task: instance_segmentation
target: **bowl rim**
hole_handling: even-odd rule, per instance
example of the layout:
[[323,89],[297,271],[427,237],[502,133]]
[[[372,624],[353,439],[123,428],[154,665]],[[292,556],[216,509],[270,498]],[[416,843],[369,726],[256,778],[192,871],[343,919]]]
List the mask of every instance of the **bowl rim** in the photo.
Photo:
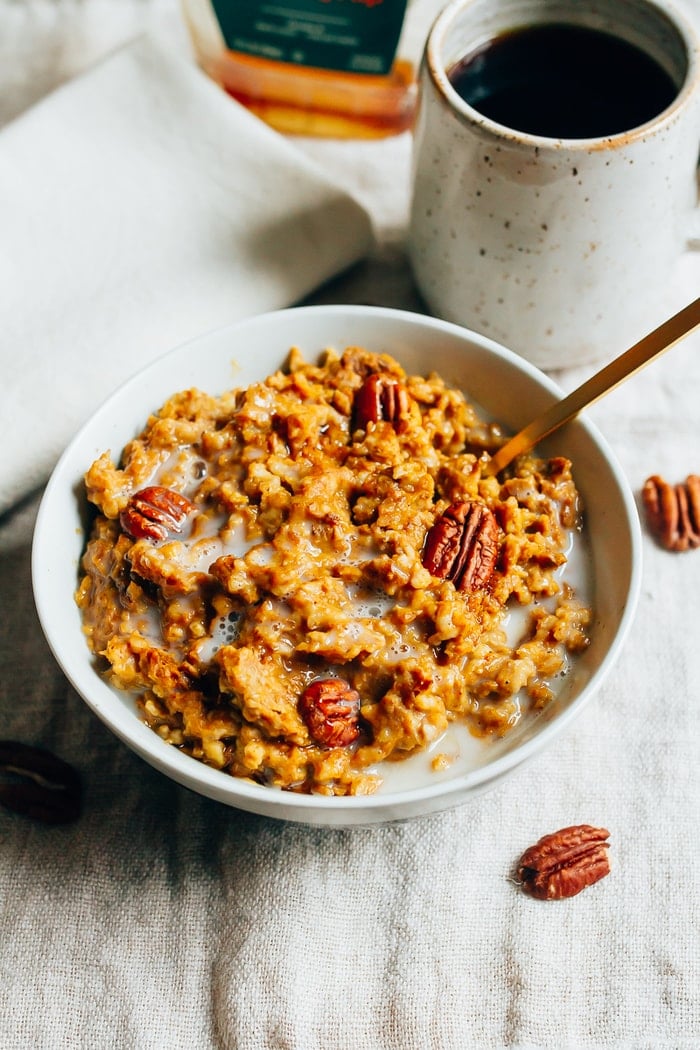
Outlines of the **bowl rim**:
[[[90,660],[77,671],[63,653],[54,623],[55,611],[51,606],[43,572],[50,563],[50,528],[55,500],[66,484],[69,466],[93,425],[134,385],[161,368],[169,356],[184,353],[198,344],[289,318],[292,322],[310,314],[339,322],[340,317],[393,320],[451,335],[462,342],[475,344],[531,377],[554,398],[564,396],[560,387],[537,367],[490,338],[454,323],[405,309],[349,304],[327,304],[290,307],[261,313],[207,331],[171,348],[121,382],[90,414],[59,457],[42,496],[34,528],[31,557],[32,588],[39,621],[51,651],[66,678],[93,713],[132,751],[180,784],[227,805],[290,820],[305,820],[304,814],[323,818],[323,814],[370,815],[375,811],[400,814],[407,809],[420,813],[420,805],[440,797],[443,809],[458,803],[465,792],[484,789],[539,753],[575,719],[606,678],[626,640],[635,615],[641,584],[641,532],[635,501],[619,462],[600,432],[583,414],[569,425],[582,428],[608,464],[617,485],[624,510],[630,549],[630,574],[626,600],[614,638],[604,658],[574,699],[531,737],[485,764],[431,784],[368,795],[339,796],[305,795],[260,785],[215,769],[166,743],[131,712],[128,732],[118,716],[126,709],[117,689],[108,686]],[[85,683],[85,669],[108,689],[118,708],[114,711],[91,694]]]

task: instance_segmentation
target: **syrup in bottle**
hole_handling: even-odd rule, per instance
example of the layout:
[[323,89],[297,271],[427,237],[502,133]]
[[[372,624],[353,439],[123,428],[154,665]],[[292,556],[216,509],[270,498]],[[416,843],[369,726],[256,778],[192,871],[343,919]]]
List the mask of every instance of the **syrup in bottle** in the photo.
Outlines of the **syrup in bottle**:
[[285,133],[346,138],[379,138],[405,131],[413,121],[416,96],[416,62],[404,55],[408,0],[183,0],[184,13],[201,67],[231,95],[272,126]]

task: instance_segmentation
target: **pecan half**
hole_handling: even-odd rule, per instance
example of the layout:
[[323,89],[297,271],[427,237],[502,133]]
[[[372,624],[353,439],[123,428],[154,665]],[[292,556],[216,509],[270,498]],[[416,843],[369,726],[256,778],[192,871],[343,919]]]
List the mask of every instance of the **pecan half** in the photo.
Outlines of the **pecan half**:
[[187,516],[194,508],[194,504],[184,495],[162,486],[149,486],[134,494],[120,515],[121,527],[134,539],[147,538],[159,541],[165,540],[169,533],[179,533]]
[[314,740],[325,747],[345,747],[356,741],[360,734],[359,716],[360,708],[360,696],[348,683],[340,679],[331,678],[313,681],[301,694],[298,704],[300,714]]
[[470,592],[484,587],[490,578],[496,563],[498,551],[498,526],[494,515],[484,504],[470,501],[452,503],[427,533],[422,558],[423,566],[434,576],[440,579],[450,579],[458,590]]
[[686,551],[700,546],[700,475],[689,475],[684,484],[671,485],[658,475],[652,475],[646,481],[642,490],[642,499],[650,527],[663,547],[671,551]]
[[67,763],[45,749],[13,741],[0,741],[0,805],[19,814],[50,824],[68,823],[78,818],[81,810],[82,794],[81,780],[77,771]]
[[354,405],[354,429],[366,429],[368,422],[378,422],[383,420],[391,423],[397,432],[405,430],[410,409],[410,400],[408,392],[403,383],[390,376],[374,373],[369,376],[355,394]]
[[567,827],[545,836],[523,853],[518,865],[518,877],[525,892],[538,899],[556,900],[571,897],[606,876],[610,870],[607,850],[609,834],[608,830],[583,824]]

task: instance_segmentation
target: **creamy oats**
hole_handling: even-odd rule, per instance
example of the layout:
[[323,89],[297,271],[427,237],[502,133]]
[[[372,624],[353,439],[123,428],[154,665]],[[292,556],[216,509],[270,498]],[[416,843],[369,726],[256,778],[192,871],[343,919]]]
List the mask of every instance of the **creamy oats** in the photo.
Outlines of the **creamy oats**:
[[[382,782],[382,764],[431,749],[438,772],[451,760],[438,741],[454,723],[466,724],[475,736],[500,736],[553,699],[553,681],[586,644],[590,612],[566,581],[567,551],[579,541],[580,507],[568,459],[523,457],[496,479],[482,475],[481,465],[503,441],[499,427],[482,419],[459,391],[448,388],[437,375],[408,377],[393,358],[350,346],[341,354],[328,349],[319,364],[310,364],[293,348],[286,368],[259,383],[215,397],[194,389],[174,394],[125,448],[117,466],[106,452],[88,469],[85,487],[97,512],[82,564],[83,574],[77,594],[89,647],[104,661],[109,682],[136,695],[143,718],[163,739],[194,757],[235,776],[290,790],[336,795],[373,793]],[[529,610],[520,638],[509,638],[504,626],[513,607]]]

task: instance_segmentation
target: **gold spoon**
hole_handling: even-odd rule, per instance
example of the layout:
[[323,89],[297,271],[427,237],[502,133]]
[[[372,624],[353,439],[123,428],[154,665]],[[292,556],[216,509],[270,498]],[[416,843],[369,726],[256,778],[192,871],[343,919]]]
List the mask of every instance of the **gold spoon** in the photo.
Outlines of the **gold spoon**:
[[562,400],[557,402],[522,429],[482,465],[482,474],[490,476],[498,473],[516,457],[526,451],[619,385],[624,380],[633,375],[700,325],[700,297],[663,323],[595,374]]

